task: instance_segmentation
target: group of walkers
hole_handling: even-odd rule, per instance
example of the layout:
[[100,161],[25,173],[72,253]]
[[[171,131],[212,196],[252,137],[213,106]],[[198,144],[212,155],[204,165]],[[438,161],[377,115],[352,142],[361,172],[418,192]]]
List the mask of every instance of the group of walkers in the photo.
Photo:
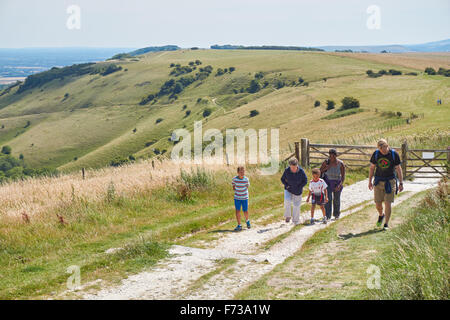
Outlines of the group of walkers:
[[[391,213],[391,205],[394,201],[394,195],[403,190],[403,177],[400,156],[396,151],[390,148],[386,140],[382,139],[377,142],[377,149],[370,158],[369,179],[368,189],[374,192],[374,200],[378,214],[376,226],[388,230]],[[315,223],[314,214],[316,206],[320,207],[323,217],[322,221],[325,225],[334,216],[336,221],[340,216],[340,201],[345,179],[346,170],[344,162],[339,159],[336,149],[330,149],[328,158],[322,163],[321,167],[312,169],[312,178],[309,184],[309,191],[306,202],[311,202],[311,225]],[[294,225],[300,224],[300,208],[302,200],[303,189],[309,182],[304,170],[299,165],[297,159],[293,158],[289,162],[289,166],[284,170],[281,180],[284,186],[284,218],[288,224],[291,220]],[[233,178],[232,185],[235,192],[234,198],[237,223],[236,231],[242,231],[240,210],[244,212],[247,228],[251,229],[248,210],[249,188],[250,184],[249,179],[245,175],[245,168],[241,166],[237,168],[238,175]]]

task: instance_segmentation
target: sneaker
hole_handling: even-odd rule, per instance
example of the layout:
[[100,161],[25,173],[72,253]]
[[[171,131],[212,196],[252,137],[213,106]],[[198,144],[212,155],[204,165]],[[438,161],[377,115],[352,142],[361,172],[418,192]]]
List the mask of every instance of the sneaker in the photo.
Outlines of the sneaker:
[[249,230],[251,227],[250,220],[248,220],[246,221],[247,227]]
[[239,225],[233,230],[236,231],[242,231],[242,227],[243,226]]
[[289,223],[291,218],[290,217],[286,217],[285,222],[288,223]]
[[381,227],[382,226],[382,222],[385,216],[386,215],[381,215],[383,216],[379,216],[378,219],[377,223],[376,224],[377,227]]
[[315,224],[315,222],[314,218],[311,218],[310,220],[310,224],[313,225]]
[[341,215],[337,215],[336,217],[335,215],[335,220],[338,220],[340,216]]
[[327,224],[327,217],[324,217],[323,220],[323,224]]
[[388,229],[389,231],[389,228],[388,224],[384,224],[383,230],[387,231]]

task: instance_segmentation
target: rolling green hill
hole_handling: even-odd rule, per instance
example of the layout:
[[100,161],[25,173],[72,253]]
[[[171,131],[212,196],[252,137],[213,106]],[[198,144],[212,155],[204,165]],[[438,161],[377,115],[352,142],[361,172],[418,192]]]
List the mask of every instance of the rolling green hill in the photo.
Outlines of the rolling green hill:
[[[204,109],[210,109],[211,113],[204,122],[204,128],[262,128],[279,127],[281,148],[288,154],[290,144],[302,137],[307,137],[316,142],[348,142],[371,143],[381,136],[387,136],[395,145],[404,137],[421,146],[447,146],[450,141],[449,120],[450,78],[424,75],[422,66],[425,53],[420,66],[396,64],[394,59],[383,61],[381,57],[360,59],[347,55],[321,52],[261,50],[178,50],[144,54],[134,57],[50,71],[18,86],[0,92],[0,145],[10,145],[15,156],[23,154],[26,163],[31,166],[51,166],[66,171],[87,167],[99,167],[108,165],[115,159],[134,157],[149,157],[169,151],[173,144],[169,139],[173,130],[184,127],[191,129],[195,120],[203,119]],[[338,108],[344,96],[352,96],[360,100],[362,112],[342,117],[325,117],[337,111],[326,109],[326,100],[334,100]],[[369,78],[365,72],[369,70],[394,69],[402,71],[403,75]],[[250,110],[258,110],[259,114],[253,118],[249,116]],[[157,98],[144,103],[142,99],[150,95]],[[249,90],[252,80],[256,81],[255,88]],[[437,97],[443,100],[442,105],[436,105]],[[321,102],[320,107],[313,107],[316,100]],[[207,66],[212,66],[212,72],[205,71]],[[409,125],[406,118],[413,118]],[[305,82],[299,83],[300,76]],[[416,72],[416,76],[406,74]]]

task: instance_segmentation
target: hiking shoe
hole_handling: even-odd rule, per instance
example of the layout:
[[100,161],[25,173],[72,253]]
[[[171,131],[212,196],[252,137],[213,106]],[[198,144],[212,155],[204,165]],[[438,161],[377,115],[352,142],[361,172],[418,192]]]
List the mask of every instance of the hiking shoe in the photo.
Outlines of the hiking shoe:
[[247,227],[249,230],[251,227],[250,220],[248,220],[246,221]]
[[323,224],[327,224],[327,217],[324,217],[323,220]]
[[340,216],[341,215],[336,215],[335,218],[335,220],[338,220]]
[[288,223],[289,223],[291,218],[290,217],[286,217],[285,222]]
[[383,230],[388,231],[389,229],[389,228],[388,224],[384,224]]
[[377,223],[376,224],[377,227],[381,227],[382,226],[382,222],[385,216],[386,215],[381,215],[383,216],[379,216],[378,219]]
[[243,226],[239,225],[233,230],[236,231],[242,231],[242,227]]
[[310,220],[310,224],[313,225],[315,224],[315,222],[314,218],[311,218]]

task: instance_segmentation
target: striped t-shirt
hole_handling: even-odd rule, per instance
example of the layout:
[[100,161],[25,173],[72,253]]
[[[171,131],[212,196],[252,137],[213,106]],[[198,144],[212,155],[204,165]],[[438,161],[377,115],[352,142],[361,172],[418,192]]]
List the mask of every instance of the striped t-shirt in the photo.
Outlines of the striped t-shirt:
[[245,200],[249,198],[248,187],[250,186],[249,179],[245,176],[241,179],[240,180],[239,176],[235,176],[232,181],[232,185],[236,188],[235,189],[234,199],[239,200]]

